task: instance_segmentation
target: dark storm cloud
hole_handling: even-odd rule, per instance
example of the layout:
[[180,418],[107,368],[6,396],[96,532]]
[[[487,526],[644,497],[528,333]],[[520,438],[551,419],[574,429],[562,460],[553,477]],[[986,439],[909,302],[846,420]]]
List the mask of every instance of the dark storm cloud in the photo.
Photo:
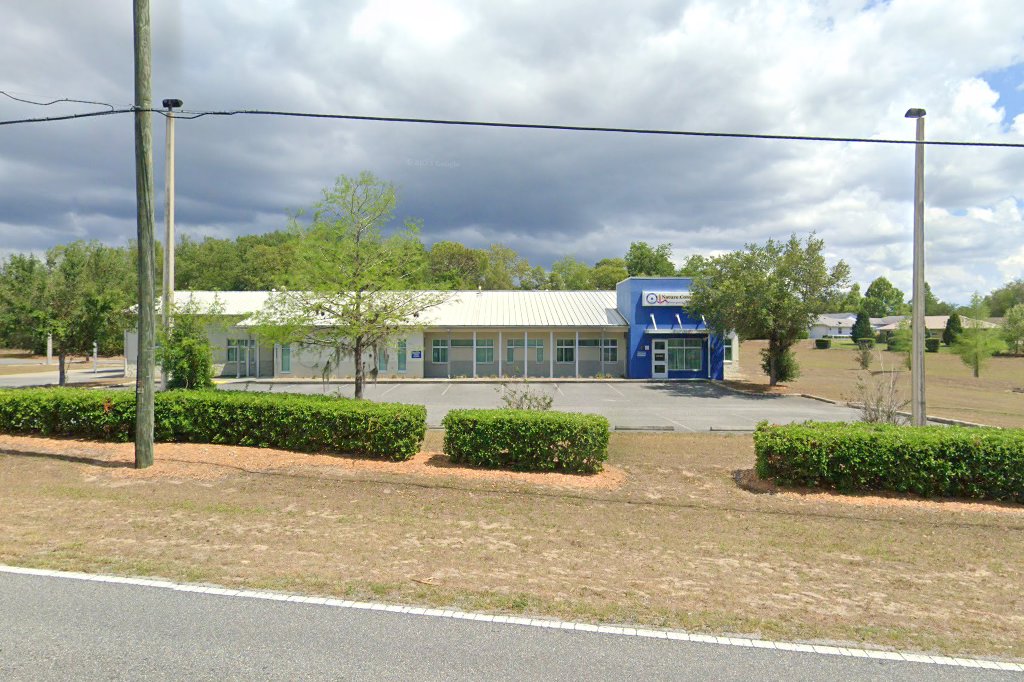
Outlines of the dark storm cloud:
[[[969,11],[956,2],[934,2],[927,18],[900,1],[865,9],[860,2],[711,3],[650,1],[617,5],[384,2],[204,2],[181,0],[153,4],[153,98],[182,97],[186,109],[266,109],[790,134],[910,137],[914,129],[901,115],[909,105],[926,106],[932,138],[1022,139],[978,74],[1024,62],[1024,24],[1013,2],[993,0]],[[561,133],[234,116],[177,122],[177,221],[183,234],[228,236],[285,227],[291,212],[310,206],[337,175],[369,170],[399,186],[398,216],[422,218],[425,240],[457,239],[478,247],[501,241],[543,265],[566,253],[590,260],[622,254],[633,239],[674,243],[677,257],[817,230],[835,257],[847,258],[862,281],[882,273],[906,287],[913,150],[907,147]],[[41,249],[76,237],[123,243],[131,235],[135,212],[131,116],[0,129],[0,250]],[[929,252],[939,296],[963,298],[972,288],[992,288],[1024,266],[1024,228],[1015,204],[1024,174],[1024,156],[1013,151],[928,150]],[[131,13],[119,3],[34,2],[0,7],[0,88],[31,96],[69,96],[127,104],[132,100]],[[159,221],[163,179],[163,117],[152,117]],[[49,110],[0,100],[0,119],[39,114]],[[964,233],[986,235],[965,245]],[[91,107],[62,105],[61,112]]]

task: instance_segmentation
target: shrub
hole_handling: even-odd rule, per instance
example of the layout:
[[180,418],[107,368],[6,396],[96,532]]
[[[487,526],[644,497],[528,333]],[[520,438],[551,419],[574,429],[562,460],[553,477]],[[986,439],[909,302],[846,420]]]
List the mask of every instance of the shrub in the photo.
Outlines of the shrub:
[[494,410],[450,410],[442,422],[445,428],[444,451],[453,462],[493,468],[502,467],[527,471],[560,471],[578,473],[594,473],[600,471],[606,458],[609,436],[609,422],[602,416],[586,414],[500,409]]
[[859,348],[869,350],[874,348],[875,344],[875,339],[871,338],[861,338],[856,341]]
[[910,492],[925,496],[947,496],[1024,502],[1024,430],[1012,429],[949,427],[913,427],[884,424],[809,423],[780,426],[759,424],[754,436],[758,475],[784,485],[799,485],[832,488],[842,491],[881,491]]
[[[795,380],[800,374],[799,366],[794,353],[787,349],[777,360],[778,364],[776,369],[777,373],[777,382],[784,383]],[[766,375],[771,376],[771,356],[767,348],[760,351],[762,360],[761,365],[762,369]]]
[[831,349],[831,338],[820,338],[815,340],[815,349]]
[[[424,406],[377,403],[325,396],[201,390],[160,392],[155,397],[155,437],[157,441],[229,444],[259,447],[274,447],[307,452],[342,452],[404,460],[417,453],[424,436],[426,414]],[[0,390],[0,432],[71,437],[128,442],[134,437],[135,395],[128,391],[52,389]]]
[[925,338],[925,348],[926,352],[937,353],[939,350],[941,340],[937,337],[930,338]]

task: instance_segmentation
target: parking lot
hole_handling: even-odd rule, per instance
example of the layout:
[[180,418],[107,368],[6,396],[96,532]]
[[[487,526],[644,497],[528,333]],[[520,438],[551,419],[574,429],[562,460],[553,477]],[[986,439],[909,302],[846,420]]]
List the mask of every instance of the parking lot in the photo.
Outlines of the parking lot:
[[[605,415],[615,429],[625,430],[706,431],[751,431],[760,420],[779,423],[809,420],[836,421],[857,421],[860,415],[857,410],[805,398],[789,396],[757,396],[738,393],[709,382],[596,382],[530,383],[531,390],[552,396],[552,410],[595,413]],[[411,382],[366,384],[364,397],[377,401],[426,405],[429,426],[438,427],[449,409],[498,407],[502,406],[497,383],[443,382]],[[286,383],[275,381],[241,381],[224,382],[220,388],[236,390],[339,394],[352,397],[352,383],[333,383],[325,385],[319,382]]]

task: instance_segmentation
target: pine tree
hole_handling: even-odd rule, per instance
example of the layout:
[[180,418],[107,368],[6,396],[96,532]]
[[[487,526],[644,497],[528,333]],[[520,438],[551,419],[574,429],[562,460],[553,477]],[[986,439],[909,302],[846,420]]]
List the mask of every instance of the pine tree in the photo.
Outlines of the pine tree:
[[868,339],[873,338],[873,331],[868,314],[864,311],[859,311],[851,333],[853,340]]
[[942,340],[943,344],[949,346],[953,344],[958,336],[963,332],[963,326],[959,315],[954,312],[949,317],[942,335]]

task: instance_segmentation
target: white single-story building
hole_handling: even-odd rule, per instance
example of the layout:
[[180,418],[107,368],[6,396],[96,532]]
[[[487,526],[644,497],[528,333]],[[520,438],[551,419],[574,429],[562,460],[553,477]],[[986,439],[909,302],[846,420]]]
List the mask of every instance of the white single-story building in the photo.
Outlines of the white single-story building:
[[[547,378],[614,377],[668,379],[721,379],[737,367],[739,347],[735,334],[723,339],[709,331],[701,316],[688,313],[689,278],[627,278],[613,291],[468,291],[438,292],[445,300],[421,313],[388,348],[367,352],[365,360],[379,378]],[[330,350],[296,344],[275,344],[262,341],[254,331],[253,315],[262,310],[272,291],[185,291],[175,294],[179,307],[190,304],[199,310],[217,309],[219,321],[207,329],[214,349],[215,375],[220,377],[297,378],[322,378],[330,362],[332,379],[354,376],[355,364],[352,357],[336,359]],[[125,333],[126,372],[134,375],[137,352],[137,333]]]

